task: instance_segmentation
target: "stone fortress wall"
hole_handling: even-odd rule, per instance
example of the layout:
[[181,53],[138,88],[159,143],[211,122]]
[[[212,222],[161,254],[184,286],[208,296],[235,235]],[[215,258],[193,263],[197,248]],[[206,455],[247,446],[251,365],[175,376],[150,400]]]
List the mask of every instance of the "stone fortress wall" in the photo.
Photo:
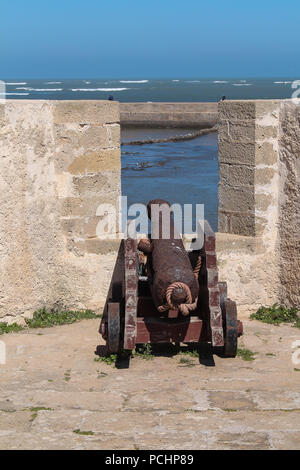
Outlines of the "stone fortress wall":
[[219,104],[219,209],[217,242],[220,274],[221,279],[228,281],[230,295],[237,301],[241,310],[246,313],[254,310],[260,306],[275,303],[300,306],[300,137],[300,108],[292,100],[260,101],[227,101]]
[[[118,227],[112,229],[111,239],[105,240],[99,238],[99,227],[104,214],[98,211],[101,204],[110,204],[107,210],[114,212],[121,189],[120,136],[120,103],[107,101],[34,101],[10,100],[0,107],[0,260],[0,321],[20,321],[40,307],[65,307],[75,309],[89,308],[101,312],[107,295],[119,248]],[[276,302],[288,305],[299,305],[300,239],[300,110],[291,100],[278,101],[226,101],[219,104],[219,156],[220,172],[219,195],[219,231],[216,236],[220,279],[228,282],[229,296],[237,301],[241,316],[246,315],[261,305],[269,305]],[[124,103],[121,107],[121,123],[124,119]]]
[[104,301],[114,266],[118,242],[114,240],[99,240],[95,233],[101,217],[96,215],[99,204],[108,203],[114,204],[121,191],[119,103],[103,101],[36,101],[10,100],[0,107],[0,313],[0,320],[9,322],[18,318],[32,315],[33,311],[42,307],[66,307],[74,309],[100,309]]

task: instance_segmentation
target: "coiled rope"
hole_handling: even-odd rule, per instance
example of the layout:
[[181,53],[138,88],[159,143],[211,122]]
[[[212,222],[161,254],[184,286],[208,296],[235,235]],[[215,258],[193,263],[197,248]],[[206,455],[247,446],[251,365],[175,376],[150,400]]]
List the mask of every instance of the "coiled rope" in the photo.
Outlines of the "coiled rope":
[[[178,309],[185,317],[192,311],[196,309],[198,300],[198,296],[192,304],[192,295],[190,289],[188,285],[182,282],[174,282],[167,288],[166,293],[166,303],[158,307],[158,312],[164,312],[170,309],[176,310]],[[173,304],[172,299],[172,294],[175,289],[183,289],[186,294],[185,298],[185,302],[178,305]],[[195,267],[193,273],[198,281],[198,277],[202,262],[201,256],[199,256]]]

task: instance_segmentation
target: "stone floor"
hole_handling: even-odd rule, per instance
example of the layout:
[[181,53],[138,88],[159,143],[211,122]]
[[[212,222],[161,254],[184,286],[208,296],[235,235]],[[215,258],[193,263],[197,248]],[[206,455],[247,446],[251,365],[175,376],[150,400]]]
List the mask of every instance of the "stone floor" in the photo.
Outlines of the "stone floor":
[[274,327],[256,322],[245,322],[245,335],[240,341],[240,347],[247,348],[257,353],[253,362],[247,362],[240,358],[224,359],[204,351],[200,359],[192,358],[190,363],[181,362],[182,355],[167,356],[162,355],[148,361],[138,357],[131,359],[129,368],[119,368],[95,361],[95,351],[100,342],[98,331],[98,320],[88,320],[75,324],[0,336],[6,344],[7,364],[0,366],[0,449],[129,449],[300,449],[300,370],[292,361],[292,343],[300,338],[300,330],[287,326]]

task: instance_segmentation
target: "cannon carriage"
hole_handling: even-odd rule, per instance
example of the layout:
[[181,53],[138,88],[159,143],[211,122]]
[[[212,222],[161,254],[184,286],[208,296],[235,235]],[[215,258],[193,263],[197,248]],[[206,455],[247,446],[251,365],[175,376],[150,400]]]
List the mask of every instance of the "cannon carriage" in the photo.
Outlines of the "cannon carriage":
[[[162,239],[160,225],[158,240],[144,239],[138,243],[137,238],[125,238],[122,242],[101,323],[100,332],[105,340],[108,353],[116,353],[122,350],[133,350],[137,344],[176,343],[209,343],[226,357],[236,357],[238,337],[243,333],[242,323],[238,320],[236,303],[227,297],[227,283],[218,281],[215,234],[207,221],[204,222],[202,247],[196,250],[190,249],[185,250],[181,237],[176,234],[171,220],[171,237],[167,240]],[[148,204],[148,214],[152,202],[166,203],[156,199]]]

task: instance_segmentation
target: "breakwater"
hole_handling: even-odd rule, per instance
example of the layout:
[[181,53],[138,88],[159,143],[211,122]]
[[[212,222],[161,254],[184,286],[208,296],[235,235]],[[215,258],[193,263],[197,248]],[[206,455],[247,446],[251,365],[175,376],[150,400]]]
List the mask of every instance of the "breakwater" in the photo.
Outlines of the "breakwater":
[[133,127],[136,128],[142,127],[163,128],[193,128],[202,129],[214,127],[218,121],[218,103],[208,103],[202,102],[186,103],[146,102],[140,103],[120,103],[120,122],[122,127],[127,128]]
[[203,129],[195,131],[182,134],[174,135],[169,137],[163,138],[153,138],[132,140],[124,142],[121,142],[121,146],[128,145],[138,145],[155,144],[162,143],[177,142],[181,142],[195,139],[198,137],[217,132],[218,128],[219,127],[215,126],[207,129]]

